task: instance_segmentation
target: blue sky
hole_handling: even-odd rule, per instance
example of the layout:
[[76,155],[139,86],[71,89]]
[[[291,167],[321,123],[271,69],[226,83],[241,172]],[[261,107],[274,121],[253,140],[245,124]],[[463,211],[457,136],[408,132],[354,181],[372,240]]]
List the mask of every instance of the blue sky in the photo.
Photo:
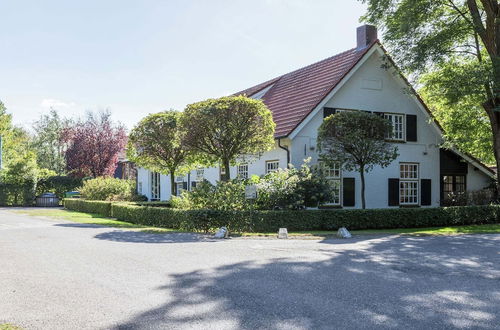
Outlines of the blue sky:
[[355,30],[366,7],[355,0],[255,0],[251,1],[229,0],[192,1],[114,0],[57,1],[53,0],[1,0],[0,5],[0,98],[14,116],[14,122],[26,126],[52,106],[67,116],[82,115],[87,110],[111,109],[114,118],[130,128],[145,115],[167,109],[182,109],[187,104],[205,99],[229,94],[327,57],[355,46]]

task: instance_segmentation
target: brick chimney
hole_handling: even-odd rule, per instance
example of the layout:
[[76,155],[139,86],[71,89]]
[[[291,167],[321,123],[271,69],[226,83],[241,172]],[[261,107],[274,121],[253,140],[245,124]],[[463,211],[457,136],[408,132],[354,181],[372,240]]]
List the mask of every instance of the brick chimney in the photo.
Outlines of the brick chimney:
[[375,26],[371,25],[364,25],[357,28],[357,49],[361,49],[366,47],[376,40],[377,40],[377,29]]

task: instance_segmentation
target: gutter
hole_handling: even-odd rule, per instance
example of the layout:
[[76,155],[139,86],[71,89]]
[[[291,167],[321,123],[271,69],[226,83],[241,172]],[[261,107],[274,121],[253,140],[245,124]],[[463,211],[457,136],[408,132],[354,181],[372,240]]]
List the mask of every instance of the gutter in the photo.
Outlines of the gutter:
[[289,147],[283,146],[281,144],[281,138],[276,139],[278,140],[278,147],[286,151],[287,155],[287,168],[289,163],[290,165],[290,152],[288,148]]

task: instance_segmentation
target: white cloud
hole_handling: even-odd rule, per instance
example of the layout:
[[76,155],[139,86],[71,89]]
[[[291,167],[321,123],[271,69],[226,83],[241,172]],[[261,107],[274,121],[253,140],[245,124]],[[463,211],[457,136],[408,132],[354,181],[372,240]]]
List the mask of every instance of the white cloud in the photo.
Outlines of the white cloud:
[[58,109],[65,108],[71,108],[76,106],[76,102],[65,102],[61,100],[46,98],[48,99],[43,99],[40,104],[41,107],[49,109],[50,108]]

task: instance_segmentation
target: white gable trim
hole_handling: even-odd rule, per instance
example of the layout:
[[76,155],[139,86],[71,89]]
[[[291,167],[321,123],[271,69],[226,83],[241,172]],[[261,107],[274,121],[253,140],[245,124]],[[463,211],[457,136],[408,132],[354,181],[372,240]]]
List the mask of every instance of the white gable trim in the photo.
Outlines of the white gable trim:
[[323,99],[306,117],[288,136],[291,139],[295,138],[297,135],[314,117],[335,94],[339,90],[344,86],[344,85],[354,74],[379,47],[376,42],[372,47],[358,62],[342,79],[335,87],[331,92],[326,95]]

